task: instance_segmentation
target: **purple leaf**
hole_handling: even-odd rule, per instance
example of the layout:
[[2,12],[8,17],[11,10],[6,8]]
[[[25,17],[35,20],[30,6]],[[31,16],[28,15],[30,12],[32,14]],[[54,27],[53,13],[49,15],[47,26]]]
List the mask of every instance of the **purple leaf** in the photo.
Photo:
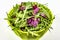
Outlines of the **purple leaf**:
[[20,6],[19,10],[23,11],[23,9],[24,11],[26,7],[24,6]]
[[28,21],[27,22],[28,24],[31,23],[32,19],[30,18],[26,20]]
[[34,23],[32,24],[35,28],[36,27],[38,23],[39,22],[35,20],[31,23]]
[[39,22],[40,20],[40,18],[35,19]]
[[43,13],[42,13],[39,15],[45,18],[47,18],[47,16]]
[[36,14],[37,14],[37,13],[39,10],[39,8],[35,8],[37,9],[33,10],[33,13]]
[[41,20],[39,19],[36,18],[36,19],[33,17],[32,17],[27,20],[27,24],[30,26],[36,27],[37,26],[39,21]]
[[34,5],[33,8],[33,10],[37,8],[37,5]]
[[36,15],[39,10],[39,9],[36,4],[35,6],[34,4],[33,9],[33,15]]

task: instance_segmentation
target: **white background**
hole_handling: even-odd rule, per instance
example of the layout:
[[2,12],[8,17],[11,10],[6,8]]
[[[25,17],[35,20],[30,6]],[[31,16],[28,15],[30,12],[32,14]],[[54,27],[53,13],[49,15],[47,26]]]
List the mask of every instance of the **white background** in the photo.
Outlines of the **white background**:
[[6,16],[6,12],[8,12],[13,6],[14,5],[17,3],[20,4],[21,1],[34,1],[44,4],[49,3],[47,4],[48,6],[51,10],[55,16],[55,20],[54,20],[52,25],[53,29],[53,31],[52,29],[50,33],[49,31],[40,39],[43,40],[60,40],[60,0],[0,0],[0,40],[19,40],[21,39],[17,36],[15,34],[11,29],[12,28],[9,28],[7,23],[4,19]]

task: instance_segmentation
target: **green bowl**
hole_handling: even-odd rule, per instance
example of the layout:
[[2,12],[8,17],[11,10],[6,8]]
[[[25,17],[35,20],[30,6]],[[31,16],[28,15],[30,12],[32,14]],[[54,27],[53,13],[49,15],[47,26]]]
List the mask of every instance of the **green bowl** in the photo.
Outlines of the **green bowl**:
[[[17,21],[21,17],[22,19],[24,13],[21,14],[18,14],[18,9],[20,7],[21,4],[17,4],[11,9],[10,12],[8,12],[7,17],[6,19],[8,20],[8,25],[10,25],[11,28],[13,32],[14,31],[17,36],[19,36],[22,40],[39,40],[51,28],[51,24],[52,24],[54,18],[54,15],[52,13],[49,8],[42,4],[36,2],[22,2],[22,3],[25,3],[23,4],[24,6],[28,7],[32,5],[36,4],[39,8],[42,8],[40,9],[40,12],[44,12],[47,15],[48,19],[47,20],[48,22],[45,25],[43,25],[43,28],[37,31],[30,31],[29,29],[28,31],[22,31],[22,30],[21,31],[19,27],[18,24],[17,24],[14,26],[14,25],[12,25],[13,23],[18,23],[19,21]],[[17,15],[18,16],[17,18],[11,18],[12,15],[14,16],[14,15]],[[26,10],[25,10],[25,15],[29,11],[26,12]],[[19,13],[24,12],[24,11],[19,12]],[[23,26],[22,24],[21,25],[19,24],[20,26],[22,25]],[[37,26],[37,27],[40,27],[40,26]],[[49,22],[48,20],[50,20]],[[17,25],[17,27],[15,27]],[[46,26],[45,28],[44,26]],[[12,23],[11,20],[12,20]],[[28,16],[26,15],[28,17]],[[14,20],[16,20],[14,21]],[[44,18],[43,19],[44,19]],[[16,21],[17,21],[17,22]],[[26,24],[27,25],[27,24]]]

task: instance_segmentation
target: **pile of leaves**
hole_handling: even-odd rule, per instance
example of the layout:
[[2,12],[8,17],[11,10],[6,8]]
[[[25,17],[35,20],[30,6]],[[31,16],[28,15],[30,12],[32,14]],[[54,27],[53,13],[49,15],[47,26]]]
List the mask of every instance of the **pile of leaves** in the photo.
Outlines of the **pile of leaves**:
[[[40,34],[36,34],[37,33],[37,31],[42,31],[42,30],[45,30],[48,29],[49,30],[49,28],[51,28],[51,25],[54,18],[54,16],[52,15],[52,13],[51,13],[50,9],[47,8],[47,7],[45,7],[45,6],[36,2],[22,2],[21,4],[18,5],[17,3],[16,6],[13,6],[13,9],[7,14],[7,18],[6,18],[10,24],[10,25],[12,27],[12,30],[14,30],[19,35],[21,33],[21,30],[22,32],[27,32],[33,35],[35,35],[35,36],[39,36]],[[35,34],[34,32],[36,32]],[[18,33],[17,32],[18,32]],[[18,33],[19,33],[19,34]],[[21,35],[20,36],[21,36]]]

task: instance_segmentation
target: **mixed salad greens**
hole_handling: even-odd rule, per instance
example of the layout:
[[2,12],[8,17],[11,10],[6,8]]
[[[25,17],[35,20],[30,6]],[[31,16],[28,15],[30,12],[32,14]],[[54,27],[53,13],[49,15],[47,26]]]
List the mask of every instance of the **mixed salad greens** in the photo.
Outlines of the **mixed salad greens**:
[[22,40],[39,40],[40,37],[43,36],[44,33],[48,31],[51,27],[52,22],[54,18],[54,16],[51,12],[50,9],[49,9],[45,6],[42,4],[40,4],[36,2],[21,2],[21,4],[16,4],[16,6],[14,6],[12,10],[7,14],[7,16],[6,20],[8,20],[9,24],[9,25],[12,29],[18,36],[22,38]]

